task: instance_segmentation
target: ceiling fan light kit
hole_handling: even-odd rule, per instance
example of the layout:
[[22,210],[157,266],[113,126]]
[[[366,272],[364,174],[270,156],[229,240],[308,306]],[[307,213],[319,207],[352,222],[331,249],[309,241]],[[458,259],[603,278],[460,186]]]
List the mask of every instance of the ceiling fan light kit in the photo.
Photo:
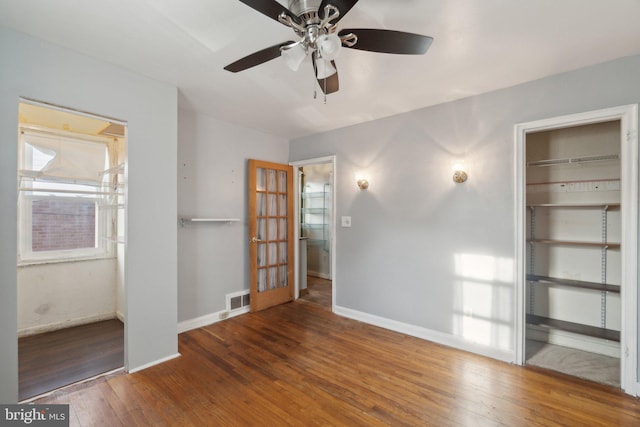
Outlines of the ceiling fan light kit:
[[359,0],[290,0],[288,9],[275,0],[239,0],[243,3],[266,16],[292,29],[300,39],[296,42],[291,41],[275,45],[249,55],[223,68],[234,73],[245,70],[282,56],[288,68],[296,72],[306,57],[311,56],[315,77],[325,95],[339,91],[338,71],[335,61],[343,47],[374,52],[398,54],[412,54],[417,55],[426,53],[433,39],[422,35],[398,31],[379,29],[345,29],[338,31],[337,24]]
[[306,57],[307,53],[305,46],[298,42],[290,45],[283,46],[280,48],[282,56],[287,66],[293,71],[297,71],[302,63]]

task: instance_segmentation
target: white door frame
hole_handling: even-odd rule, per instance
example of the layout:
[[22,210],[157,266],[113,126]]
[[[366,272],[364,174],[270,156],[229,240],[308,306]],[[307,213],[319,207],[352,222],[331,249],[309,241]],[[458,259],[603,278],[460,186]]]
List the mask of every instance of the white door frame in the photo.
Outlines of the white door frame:
[[515,148],[516,236],[516,320],[515,324],[516,328],[516,363],[523,365],[525,361],[525,343],[526,317],[525,300],[526,212],[526,133],[618,120],[621,122],[621,196],[622,237],[621,330],[621,379],[621,387],[624,392],[636,396],[640,391],[637,374],[638,352],[638,179],[638,105],[634,104],[519,124],[515,125]]
[[[296,171],[300,167],[327,163],[332,165],[331,200],[331,213],[330,228],[331,250],[331,270],[332,292],[332,311],[335,311],[336,299],[336,279],[335,277],[336,253],[336,155],[291,162],[289,164],[294,167]],[[300,239],[300,182],[298,173],[294,173],[294,194],[295,230],[294,238],[296,242]],[[300,257],[299,250],[299,244],[295,244],[294,248],[295,261],[294,265],[295,277],[295,299],[299,299],[299,261]]]

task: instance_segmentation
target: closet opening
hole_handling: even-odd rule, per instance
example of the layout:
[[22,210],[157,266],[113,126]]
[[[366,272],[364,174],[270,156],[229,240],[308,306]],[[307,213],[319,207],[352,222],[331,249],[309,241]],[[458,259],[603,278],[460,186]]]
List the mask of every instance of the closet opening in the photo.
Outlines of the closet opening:
[[637,137],[637,106],[631,105],[516,125],[516,150],[517,226],[516,247],[518,272],[516,358],[519,363],[557,371],[623,389],[634,396],[637,382],[637,266],[638,196]]
[[526,195],[527,217],[526,276],[526,322],[525,363],[610,385],[620,388],[621,268],[621,205],[620,120],[528,133],[526,143]]
[[298,212],[297,218],[298,246],[298,295],[302,300],[320,305],[333,311],[335,289],[333,277],[335,245],[334,204],[334,161],[332,157],[292,163],[297,168]]
[[19,104],[17,261],[19,400],[24,401],[64,386],[124,367],[124,292],[126,123],[22,98]]

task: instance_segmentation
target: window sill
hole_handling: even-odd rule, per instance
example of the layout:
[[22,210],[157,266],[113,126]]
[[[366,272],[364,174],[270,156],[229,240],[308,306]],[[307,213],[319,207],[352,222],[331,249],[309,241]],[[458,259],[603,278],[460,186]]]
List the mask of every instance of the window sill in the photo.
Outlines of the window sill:
[[21,261],[17,263],[17,267],[20,268],[33,266],[50,264],[71,263],[115,259],[118,257],[109,253],[108,255],[93,256],[85,257],[79,257],[60,259],[61,258],[55,259],[28,260]]

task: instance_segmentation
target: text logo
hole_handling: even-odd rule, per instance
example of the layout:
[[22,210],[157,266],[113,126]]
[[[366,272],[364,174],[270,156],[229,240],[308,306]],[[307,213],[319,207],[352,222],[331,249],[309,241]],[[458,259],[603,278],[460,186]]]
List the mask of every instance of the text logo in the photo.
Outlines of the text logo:
[[69,427],[69,405],[28,405],[12,404],[10,405],[0,405],[0,427],[19,426],[56,427]]

